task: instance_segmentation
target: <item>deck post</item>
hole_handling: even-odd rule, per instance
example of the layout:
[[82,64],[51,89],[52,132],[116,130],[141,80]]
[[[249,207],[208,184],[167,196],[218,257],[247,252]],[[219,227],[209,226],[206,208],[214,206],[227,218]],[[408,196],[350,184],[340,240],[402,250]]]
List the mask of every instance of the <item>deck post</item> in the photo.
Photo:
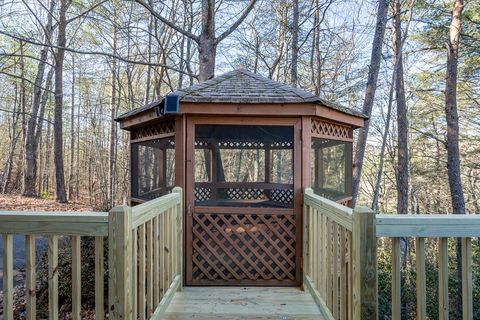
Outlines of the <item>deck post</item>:
[[353,270],[353,319],[378,319],[377,264],[377,244],[376,231],[375,212],[368,208],[364,207],[356,207],[353,211],[353,242],[352,246]]
[[127,206],[117,206],[110,211],[108,219],[109,225],[108,246],[109,278],[109,309],[110,319],[117,320],[128,320],[132,319],[132,279],[131,275],[132,269],[132,216],[131,208]]
[[181,291],[183,286],[183,250],[184,246],[183,239],[183,192],[181,187],[174,187],[172,192],[179,194],[180,200],[176,207],[176,233],[177,241],[176,239],[177,247],[177,251],[175,254],[177,255],[176,259],[177,259],[176,263],[177,265],[177,271],[181,278],[180,284],[177,291]]

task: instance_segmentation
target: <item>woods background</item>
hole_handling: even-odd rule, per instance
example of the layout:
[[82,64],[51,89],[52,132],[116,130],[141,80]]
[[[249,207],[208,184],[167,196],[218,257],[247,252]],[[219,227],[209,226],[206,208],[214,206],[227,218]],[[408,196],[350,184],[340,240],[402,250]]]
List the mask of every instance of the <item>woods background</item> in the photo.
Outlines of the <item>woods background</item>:
[[[129,160],[128,133],[119,130],[114,120],[118,115],[151,102],[178,88],[185,87],[232,69],[245,68],[276,80],[292,84],[348,107],[372,114],[367,130],[357,131],[355,178],[358,203],[373,207],[384,213],[480,213],[480,1],[395,0],[391,1],[287,0],[165,0],[108,1],[104,0],[2,0],[0,6],[0,192],[84,203],[101,210],[107,210],[115,204],[126,203],[129,195]],[[406,286],[415,261],[404,259]],[[388,265],[379,260],[384,272],[379,277],[388,276]],[[414,306],[404,306],[405,314],[414,313]],[[405,294],[414,294],[412,284]],[[478,267],[478,245],[474,260]],[[380,291],[388,297],[389,287]],[[457,270],[452,266],[452,281]],[[477,284],[474,296],[480,296]],[[413,247],[405,245],[404,252]],[[427,285],[432,289],[434,279]]]

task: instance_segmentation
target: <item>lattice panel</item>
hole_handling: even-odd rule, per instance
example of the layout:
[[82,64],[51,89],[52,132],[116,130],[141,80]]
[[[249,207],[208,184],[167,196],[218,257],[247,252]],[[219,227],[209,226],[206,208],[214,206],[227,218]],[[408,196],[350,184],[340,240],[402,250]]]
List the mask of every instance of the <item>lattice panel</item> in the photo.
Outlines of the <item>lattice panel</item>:
[[264,191],[263,189],[247,188],[227,188],[226,191],[227,198],[230,200],[254,200],[263,199],[265,198]]
[[164,134],[175,133],[175,119],[168,119],[163,121],[144,126],[137,128],[131,132],[131,140],[153,137]]
[[192,271],[193,281],[208,281],[215,285],[215,282],[251,280],[295,280],[296,271],[295,258],[296,250],[295,219],[295,215],[212,214],[197,214],[193,215],[193,234]]
[[276,202],[288,204],[293,204],[294,197],[294,193],[293,189],[274,189],[272,190],[271,191],[271,200]]
[[195,201],[206,201],[211,199],[211,189],[206,187],[202,187],[196,186],[194,190],[194,193]]
[[348,140],[353,139],[353,129],[350,127],[328,122],[322,121],[318,119],[312,119],[311,127],[311,131],[312,135],[316,137],[337,139]]

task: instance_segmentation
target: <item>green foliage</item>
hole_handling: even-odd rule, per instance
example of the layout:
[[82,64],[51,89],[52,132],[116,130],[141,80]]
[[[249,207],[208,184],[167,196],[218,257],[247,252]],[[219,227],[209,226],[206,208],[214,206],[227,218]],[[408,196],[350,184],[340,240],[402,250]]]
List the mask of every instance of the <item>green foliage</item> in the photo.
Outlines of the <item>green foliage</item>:
[[[379,319],[391,319],[391,289],[392,277],[391,246],[390,241],[380,242],[378,254],[378,278],[379,308]],[[402,268],[402,319],[412,320],[416,319],[416,264],[415,245],[413,239],[408,239],[408,245],[405,268]],[[438,247],[436,239],[428,239],[426,242],[426,269],[427,313],[430,319],[438,319],[438,263],[437,259]],[[456,299],[458,291],[457,265],[456,250],[456,239],[449,239],[449,299],[450,319],[462,319],[462,315],[456,313]],[[474,319],[480,319],[480,240],[477,238],[472,241],[473,271],[473,289]]]

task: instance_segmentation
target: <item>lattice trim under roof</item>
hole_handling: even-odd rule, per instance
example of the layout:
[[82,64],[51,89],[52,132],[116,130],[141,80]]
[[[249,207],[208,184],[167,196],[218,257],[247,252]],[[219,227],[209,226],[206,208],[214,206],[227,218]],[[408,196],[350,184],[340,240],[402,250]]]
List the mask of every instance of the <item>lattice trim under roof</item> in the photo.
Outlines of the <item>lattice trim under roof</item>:
[[131,131],[131,141],[142,139],[153,138],[163,135],[171,134],[175,133],[175,119],[170,118],[163,121],[136,128]]
[[351,127],[335,123],[325,121],[318,119],[312,118],[311,123],[311,133],[313,137],[330,139],[337,140],[349,141],[353,141],[353,130]]

